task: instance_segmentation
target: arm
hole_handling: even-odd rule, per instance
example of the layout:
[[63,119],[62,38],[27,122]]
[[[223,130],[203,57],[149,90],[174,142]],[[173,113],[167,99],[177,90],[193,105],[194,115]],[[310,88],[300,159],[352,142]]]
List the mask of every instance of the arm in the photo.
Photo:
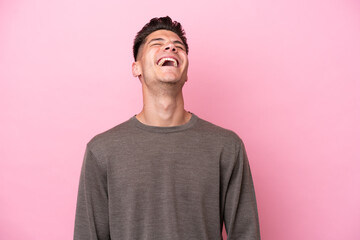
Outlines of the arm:
[[237,146],[235,162],[229,165],[226,171],[227,179],[225,187],[226,191],[224,194],[224,204],[222,204],[222,209],[228,240],[260,240],[260,235],[258,215],[254,187],[249,164],[245,150],[245,147],[240,139],[240,144]]
[[74,234],[74,240],[106,240],[110,239],[108,207],[107,181],[106,168],[105,164],[101,164],[91,151],[87,147],[82,166],[77,201]]

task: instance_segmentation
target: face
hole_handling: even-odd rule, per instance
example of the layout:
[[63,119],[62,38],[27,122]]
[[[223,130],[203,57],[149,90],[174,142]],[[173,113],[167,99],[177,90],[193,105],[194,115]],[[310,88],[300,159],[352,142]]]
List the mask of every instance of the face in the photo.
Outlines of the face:
[[140,78],[140,80],[146,84],[163,82],[164,83],[184,83],[187,81],[188,59],[186,52],[185,46],[176,33],[166,30],[159,30],[148,35],[141,47],[140,46],[137,61],[133,63],[132,69],[133,71],[133,75]]

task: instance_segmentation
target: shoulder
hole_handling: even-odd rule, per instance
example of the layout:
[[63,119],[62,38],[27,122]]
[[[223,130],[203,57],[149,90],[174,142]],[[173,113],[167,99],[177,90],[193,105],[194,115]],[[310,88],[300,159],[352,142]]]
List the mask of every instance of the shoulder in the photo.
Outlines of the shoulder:
[[227,144],[241,146],[243,145],[243,142],[239,135],[234,131],[230,129],[228,129],[213,123],[207,120],[201,119],[203,118],[198,117],[198,125],[197,129],[203,133],[201,134],[203,134],[209,138],[215,138]]
[[202,119],[199,119],[199,128],[203,136],[206,136],[202,139],[205,141],[209,141],[216,146],[221,149],[220,159],[220,163],[221,167],[225,169],[227,168],[231,169],[239,162],[246,161],[246,152],[245,147],[243,141],[238,134],[234,131]]
[[94,136],[87,144],[87,148],[93,152],[94,153],[99,153],[106,152],[108,149],[118,145],[120,143],[127,140],[126,139],[126,138],[131,135],[134,130],[130,119],[127,120],[109,129]]

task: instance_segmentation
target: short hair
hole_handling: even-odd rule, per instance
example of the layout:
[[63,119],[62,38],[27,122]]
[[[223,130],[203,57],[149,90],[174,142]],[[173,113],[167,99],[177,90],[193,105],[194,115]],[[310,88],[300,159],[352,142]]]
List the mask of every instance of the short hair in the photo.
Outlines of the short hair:
[[153,18],[137,33],[137,34],[134,40],[133,49],[133,53],[135,61],[136,61],[138,53],[140,47],[144,42],[147,36],[151,34],[153,32],[159,30],[168,30],[173,32],[177,34],[184,44],[186,52],[188,55],[189,49],[187,42],[187,39],[185,35],[185,32],[180,23],[176,21],[172,21],[172,20],[169,16],[165,16],[167,17]]

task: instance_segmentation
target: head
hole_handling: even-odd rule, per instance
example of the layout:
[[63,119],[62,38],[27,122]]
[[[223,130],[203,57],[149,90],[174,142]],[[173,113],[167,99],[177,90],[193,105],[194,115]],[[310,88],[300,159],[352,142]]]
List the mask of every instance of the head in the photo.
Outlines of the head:
[[182,28],[180,23],[172,21],[170,17],[165,17],[161,18],[154,18],[142,28],[142,30],[138,32],[134,41],[133,51],[135,61],[132,66],[133,75],[139,78],[141,82],[148,86],[156,84],[162,84],[176,86],[182,86],[187,80],[188,56],[187,58],[188,48],[184,30]]
[[172,20],[169,16],[165,16],[167,17],[153,18],[137,33],[137,34],[134,40],[133,50],[134,60],[137,61],[138,54],[139,52],[139,48],[143,45],[145,40],[147,36],[156,31],[161,29],[171,31],[178,35],[178,36],[181,40],[185,46],[186,53],[188,54],[189,50],[185,33],[180,23]]

